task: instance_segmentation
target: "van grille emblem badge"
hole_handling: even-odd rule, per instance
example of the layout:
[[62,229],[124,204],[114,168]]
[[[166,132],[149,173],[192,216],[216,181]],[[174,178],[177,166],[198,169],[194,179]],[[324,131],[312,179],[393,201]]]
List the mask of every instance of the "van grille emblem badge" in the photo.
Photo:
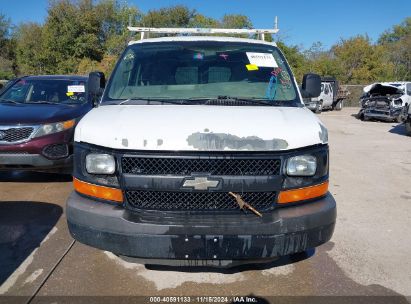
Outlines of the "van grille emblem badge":
[[188,187],[193,188],[196,190],[207,190],[210,188],[214,188],[218,186],[219,182],[218,180],[210,180],[206,177],[196,177],[193,179],[186,179],[183,184],[183,187]]
[[0,131],[0,140],[4,139],[5,138],[7,134],[3,131]]

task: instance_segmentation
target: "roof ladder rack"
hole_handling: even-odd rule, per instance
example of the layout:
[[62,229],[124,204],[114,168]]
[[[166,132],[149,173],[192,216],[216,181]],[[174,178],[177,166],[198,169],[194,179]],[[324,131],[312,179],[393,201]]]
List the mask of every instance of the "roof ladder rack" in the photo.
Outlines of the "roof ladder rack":
[[258,39],[265,40],[265,34],[275,34],[279,32],[278,25],[278,19],[279,18],[275,17],[274,29],[237,29],[215,28],[165,28],[143,27],[135,27],[129,26],[128,30],[132,32],[141,32],[141,40],[145,38],[147,32],[147,36],[151,33],[174,34],[250,34],[257,34]]

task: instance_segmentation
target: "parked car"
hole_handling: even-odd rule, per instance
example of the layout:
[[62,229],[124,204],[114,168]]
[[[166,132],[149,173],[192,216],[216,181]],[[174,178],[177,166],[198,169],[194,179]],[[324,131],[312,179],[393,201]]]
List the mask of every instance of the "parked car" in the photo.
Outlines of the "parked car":
[[[148,39],[131,42],[121,56],[109,81],[99,107],[92,109],[80,122],[75,131],[74,156],[74,190],[67,202],[67,222],[72,236],[79,242],[148,264],[230,266],[242,263],[266,262],[281,256],[299,253],[327,242],[332,236],[336,218],[336,203],[328,190],[329,154],[327,129],[315,115],[304,106],[297,84],[286,59],[275,43],[243,38],[178,36]],[[315,97],[320,94],[321,76],[307,73],[303,79],[301,94],[306,97]],[[220,32],[234,33],[264,33],[254,30],[209,29],[208,33]],[[199,29],[166,29],[178,32],[194,31]],[[145,29],[151,33],[164,29]]]
[[72,166],[72,155],[73,149],[72,145],[74,129],[78,122],[92,108],[99,96],[89,94],[87,88],[89,78],[100,82],[100,73],[93,73],[88,77],[82,76],[27,76],[15,79],[10,83],[0,95],[0,170],[18,169],[29,170],[63,172],[71,172]]
[[304,102],[305,106],[316,113],[320,113],[324,110],[328,109],[340,111],[343,107],[343,103],[347,96],[348,92],[344,88],[340,87],[338,82],[335,78],[331,77],[323,77],[321,84],[321,92],[320,96],[311,98],[304,98]]
[[363,88],[364,93],[360,100],[360,109],[357,115],[358,118],[362,120],[370,120],[395,121],[402,122],[402,117],[403,109],[406,105],[411,103],[411,82],[408,83],[404,82],[386,82],[382,83],[374,83]]

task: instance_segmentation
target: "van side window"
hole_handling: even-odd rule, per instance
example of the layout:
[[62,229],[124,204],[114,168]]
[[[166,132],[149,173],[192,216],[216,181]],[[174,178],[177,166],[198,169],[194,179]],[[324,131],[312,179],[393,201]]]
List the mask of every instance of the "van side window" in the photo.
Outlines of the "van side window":
[[406,87],[406,91],[407,95],[411,96],[411,83],[407,83]]

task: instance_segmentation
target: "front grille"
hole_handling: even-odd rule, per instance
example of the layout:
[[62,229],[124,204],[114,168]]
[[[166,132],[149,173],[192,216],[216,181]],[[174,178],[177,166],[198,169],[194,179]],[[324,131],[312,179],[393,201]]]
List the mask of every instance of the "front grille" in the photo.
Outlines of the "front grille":
[[20,128],[16,127],[18,128],[0,129],[0,142],[4,142],[11,143],[23,141],[29,138],[33,132],[34,128],[32,127],[22,127]]
[[[185,192],[163,191],[149,191],[139,190],[137,191],[126,191],[127,206],[131,207],[131,209],[155,210],[168,211],[204,211],[239,210],[239,207],[234,198],[226,192]],[[241,193],[243,200],[258,210],[264,212],[272,209],[274,205],[276,192],[247,192]]]
[[186,176],[195,173],[205,173],[213,175],[228,175],[251,176],[274,175],[279,175],[280,171],[281,163],[280,159],[263,159],[217,158],[170,158],[134,157],[128,156],[122,158],[122,171],[125,173],[140,175],[181,175]]

